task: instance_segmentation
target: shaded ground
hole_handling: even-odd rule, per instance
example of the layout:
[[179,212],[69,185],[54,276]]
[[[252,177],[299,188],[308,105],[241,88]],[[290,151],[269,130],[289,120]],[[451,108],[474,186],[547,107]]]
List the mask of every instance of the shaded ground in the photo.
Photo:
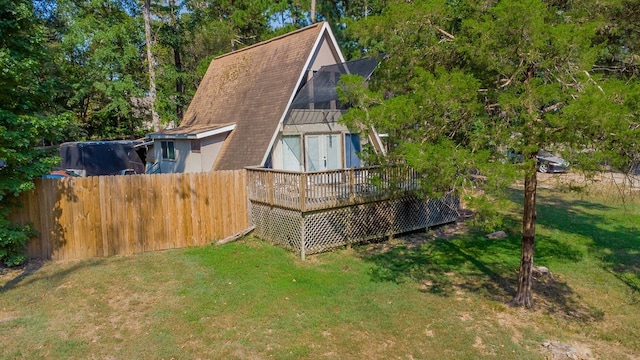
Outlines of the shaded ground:
[[38,259],[29,259],[21,265],[13,267],[7,267],[1,264],[0,265],[0,292],[3,292],[9,290],[21,281],[34,273],[44,265],[45,261]]
[[[516,338],[521,337],[518,325],[546,318],[568,328],[609,330],[613,333],[602,338],[617,337],[613,334],[628,325],[624,317],[613,316],[607,309],[612,299],[591,288],[605,286],[602,271],[614,275],[628,290],[621,306],[636,307],[640,296],[640,258],[637,251],[640,239],[640,227],[624,213],[637,215],[640,180],[623,174],[604,173],[590,179],[575,173],[562,174],[539,174],[538,234],[537,238],[536,265],[549,265],[552,274],[538,274],[533,281],[534,310],[498,313],[502,325],[512,328]],[[469,227],[462,221],[421,232],[406,234],[387,243],[369,244],[359,249],[359,256],[375,265],[371,275],[379,281],[401,282],[409,280],[418,282],[420,291],[458,299],[471,292],[482,294],[488,299],[506,305],[515,293],[520,252],[519,219],[516,214],[505,229],[509,235],[506,239],[491,240]],[[561,342],[550,338],[540,343],[540,351],[549,359],[585,359],[606,358],[618,349],[609,342],[579,337],[569,342]],[[576,284],[576,276],[592,277],[591,284],[585,286]],[[512,196],[517,203],[521,197],[521,188],[516,183]],[[619,207],[623,207],[618,216],[604,215]],[[576,195],[566,197],[554,190],[571,191]],[[593,195],[605,202],[595,203],[588,199]],[[629,354],[631,360],[638,356]]]
[[[458,222],[437,227],[425,232],[415,232],[403,235],[386,242],[368,244],[358,250],[360,256],[379,265],[385,269],[372,272],[379,280],[400,281],[407,274],[418,282],[418,287],[421,292],[440,294],[462,302],[466,294],[473,292],[482,292],[488,299],[505,304],[514,295],[517,284],[517,268],[506,274],[494,270],[491,266],[467,254],[467,250],[448,242],[449,240],[468,236],[470,229],[463,220]],[[603,314],[600,310],[584,305],[566,282],[562,274],[540,274],[534,278],[532,287],[535,306],[533,310],[518,309],[514,312],[503,311],[497,314],[499,324],[513,333],[512,339],[513,343],[523,343],[525,337],[521,330],[522,324],[528,324],[533,329],[537,328],[535,318],[542,316],[550,316],[572,323],[597,323],[602,320]],[[544,340],[537,350],[547,359],[555,360],[566,359],[587,360],[598,359],[590,348],[595,345],[576,340],[566,343],[553,340]],[[459,264],[453,265],[449,268],[440,263],[431,267],[424,259],[425,249],[433,249],[439,243],[448,253],[456,253],[478,268],[479,272],[463,273],[454,270]],[[481,336],[477,336],[474,346],[484,355],[488,355]],[[598,353],[610,346],[605,343],[598,343]],[[475,320],[469,315],[462,314],[461,321]],[[417,272],[416,267],[429,268],[426,272]],[[488,240],[495,243],[508,240]],[[433,257],[435,251],[429,251]]]
[[[450,242],[445,240],[462,239],[471,240],[470,229],[462,219],[454,223],[433,228],[426,232],[416,232],[404,234],[389,241],[369,244],[358,248],[359,256],[380,266],[373,274],[378,280],[402,282],[406,277],[419,281],[421,291],[449,295],[453,294],[460,290],[485,292],[489,299],[506,303],[516,294],[518,268],[514,262],[508,266],[499,266],[472,255],[479,251],[493,251],[503,243],[516,255],[514,240],[504,239],[491,239],[473,240],[474,244]],[[583,306],[563,278],[563,274],[535,274],[532,287],[536,312],[559,315],[565,318],[581,321],[596,321],[602,317],[601,311]],[[461,271],[456,271],[460,267],[468,269]]]

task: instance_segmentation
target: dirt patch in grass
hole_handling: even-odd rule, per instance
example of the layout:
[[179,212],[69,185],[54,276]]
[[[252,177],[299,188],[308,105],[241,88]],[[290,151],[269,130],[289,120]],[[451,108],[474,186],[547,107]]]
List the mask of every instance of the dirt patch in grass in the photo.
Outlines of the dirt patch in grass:
[[[557,174],[538,174],[538,189],[553,189],[563,191],[575,191],[599,198],[618,197],[636,198],[640,197],[640,176],[614,172],[600,172],[592,174],[586,174],[575,171]],[[523,188],[523,183],[517,183],[515,188]]]
[[358,253],[362,256],[370,256],[387,252],[396,247],[402,246],[410,250],[416,249],[425,243],[440,239],[451,239],[457,236],[468,233],[469,228],[465,221],[466,217],[462,217],[455,222],[430,228],[426,231],[422,230],[415,231],[402,234],[389,238],[374,239],[367,243],[358,245]]

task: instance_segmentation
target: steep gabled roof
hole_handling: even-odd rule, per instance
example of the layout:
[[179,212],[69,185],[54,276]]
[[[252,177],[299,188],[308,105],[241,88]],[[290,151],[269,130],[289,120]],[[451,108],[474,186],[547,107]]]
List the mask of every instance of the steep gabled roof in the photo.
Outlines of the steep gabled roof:
[[305,72],[313,52],[326,25],[322,22],[216,58],[211,63],[178,129],[196,126],[236,124],[235,128],[226,140],[223,148],[214,165],[214,170],[236,169],[248,166],[258,166],[262,164],[279,125]]

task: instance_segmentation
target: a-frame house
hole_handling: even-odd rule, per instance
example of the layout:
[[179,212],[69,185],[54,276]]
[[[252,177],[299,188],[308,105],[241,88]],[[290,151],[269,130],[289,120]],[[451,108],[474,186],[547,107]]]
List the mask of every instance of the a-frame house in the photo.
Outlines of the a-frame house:
[[383,151],[380,140],[373,130],[353,132],[337,121],[346,109],[338,103],[335,90],[340,74],[356,73],[368,79],[375,66],[375,61],[367,60],[346,63],[329,25],[323,22],[223,55],[213,59],[179,127],[147,135],[155,143],[149,157],[157,172],[164,173],[239,169],[249,167],[261,167],[297,171],[318,171],[361,166],[357,155],[364,143],[372,143],[374,150]]

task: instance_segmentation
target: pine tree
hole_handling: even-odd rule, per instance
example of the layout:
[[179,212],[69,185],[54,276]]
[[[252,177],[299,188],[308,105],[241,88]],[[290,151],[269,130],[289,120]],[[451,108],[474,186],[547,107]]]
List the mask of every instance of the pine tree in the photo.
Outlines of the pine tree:
[[[483,187],[485,197],[506,186],[512,170],[518,170],[524,181],[524,200],[522,223],[522,246],[518,285],[512,305],[533,307],[531,287],[536,231],[537,152],[542,149],[554,150],[570,160],[580,158],[579,167],[594,171],[602,160],[625,167],[639,151],[638,90],[636,79],[625,82],[594,72],[606,46],[601,35],[603,20],[595,4],[580,2],[551,2],[539,0],[501,0],[489,3],[482,1],[427,1],[413,4],[392,0],[381,14],[353,23],[350,29],[368,54],[385,53],[386,57],[370,90],[357,88],[346,82],[344,99],[356,105],[344,119],[353,123],[368,123],[392,135],[391,141],[398,144],[390,153],[394,160],[408,163],[425,174],[426,195],[436,196],[450,190],[460,194],[479,185]],[[523,164],[510,165],[505,154],[508,150],[523,157]]]

